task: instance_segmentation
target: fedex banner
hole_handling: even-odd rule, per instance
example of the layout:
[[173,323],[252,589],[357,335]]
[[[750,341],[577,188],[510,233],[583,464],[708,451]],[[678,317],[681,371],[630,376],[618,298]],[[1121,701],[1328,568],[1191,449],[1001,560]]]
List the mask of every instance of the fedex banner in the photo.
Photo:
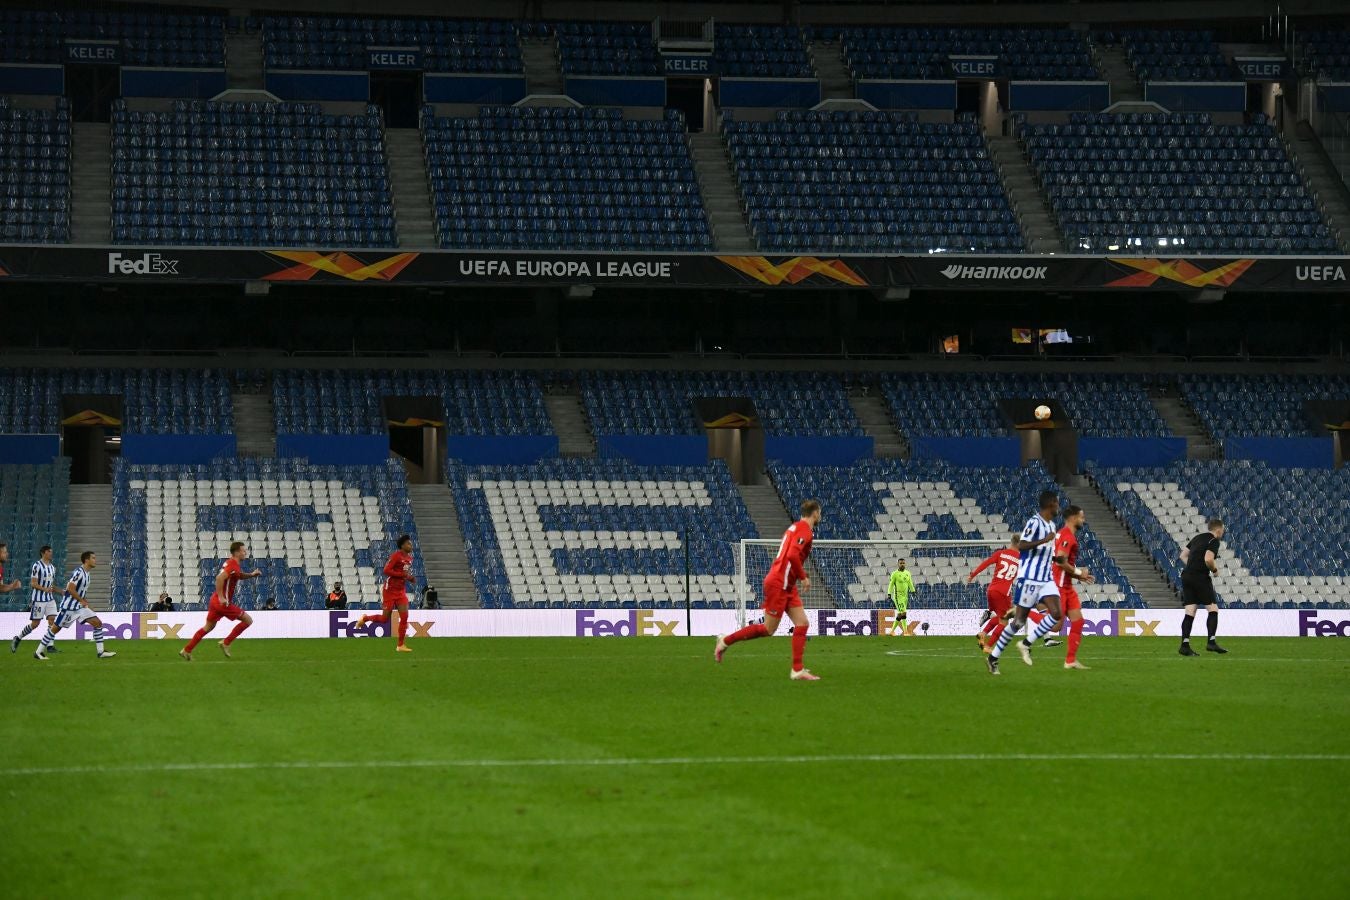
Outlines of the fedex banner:
[[[686,613],[682,610],[623,609],[515,610],[478,610],[412,610],[408,619],[411,638],[454,637],[657,637],[686,635]],[[1227,610],[1222,613],[1221,632],[1224,636],[1259,637],[1350,637],[1350,610]],[[389,636],[388,625],[354,627],[362,611],[316,611],[253,611],[254,624],[246,634],[251,638],[361,638]],[[1084,610],[1085,635],[1104,637],[1179,637],[1183,612],[1177,609],[1115,610]],[[106,637],[117,640],[188,640],[204,622],[204,611],[165,613],[107,613],[102,616]],[[878,636],[888,634],[894,622],[893,610],[809,609],[812,636]],[[980,609],[909,609],[908,634],[939,636],[970,636],[979,628]],[[738,626],[735,610],[693,610],[689,616],[694,636],[713,636],[734,630]],[[18,633],[29,619],[26,613],[0,613],[0,636]],[[83,625],[62,632],[60,638],[91,639],[93,629]],[[37,640],[45,628],[28,637]]]

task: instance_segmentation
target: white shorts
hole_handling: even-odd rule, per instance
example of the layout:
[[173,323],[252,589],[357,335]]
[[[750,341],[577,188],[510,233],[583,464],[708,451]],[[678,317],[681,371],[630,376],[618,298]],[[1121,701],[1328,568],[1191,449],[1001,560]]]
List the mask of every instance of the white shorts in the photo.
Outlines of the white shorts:
[[1052,582],[1030,581],[1019,581],[1014,584],[1013,592],[1016,604],[1020,607],[1027,609],[1033,608],[1047,597],[1059,597],[1059,587]]
[[50,616],[56,616],[58,611],[58,606],[55,600],[47,600],[33,603],[30,609],[30,619],[34,621],[38,621]]
[[97,612],[87,607],[81,606],[77,609],[63,611],[57,614],[55,621],[55,626],[62,629],[85,622],[98,616]]

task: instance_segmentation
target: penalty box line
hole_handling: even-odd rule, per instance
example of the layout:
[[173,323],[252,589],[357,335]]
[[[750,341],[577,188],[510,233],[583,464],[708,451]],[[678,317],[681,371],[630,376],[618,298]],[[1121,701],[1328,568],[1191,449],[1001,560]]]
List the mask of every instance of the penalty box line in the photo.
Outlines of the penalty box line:
[[184,772],[401,769],[639,768],[803,764],[954,763],[1045,762],[1350,762],[1350,753],[1132,753],[902,754],[856,754],[678,757],[635,758],[631,757],[340,761],[326,760],[288,761],[115,764],[38,767],[0,769],[0,777],[153,774]]

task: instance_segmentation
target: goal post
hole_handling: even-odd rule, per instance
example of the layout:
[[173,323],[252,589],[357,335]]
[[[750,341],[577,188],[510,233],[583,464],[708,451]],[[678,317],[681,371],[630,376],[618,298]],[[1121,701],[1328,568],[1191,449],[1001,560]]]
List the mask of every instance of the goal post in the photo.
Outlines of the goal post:
[[[916,587],[910,599],[911,609],[956,608],[983,608],[986,603],[986,589],[993,575],[993,566],[981,573],[972,584],[968,579],[970,572],[995,551],[1007,546],[1007,539],[914,540],[814,540],[806,568],[813,587],[802,596],[803,606],[813,609],[882,609],[892,607],[888,595],[889,578],[899,559],[904,559]],[[738,622],[742,627],[763,602],[763,581],[778,551],[781,540],[745,539],[738,542],[736,557],[736,609]]]

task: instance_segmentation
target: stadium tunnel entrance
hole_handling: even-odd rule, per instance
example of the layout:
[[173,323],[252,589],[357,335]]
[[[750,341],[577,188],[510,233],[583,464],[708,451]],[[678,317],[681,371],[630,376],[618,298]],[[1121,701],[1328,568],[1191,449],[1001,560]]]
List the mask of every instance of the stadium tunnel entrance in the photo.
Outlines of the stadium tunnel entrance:
[[409,483],[426,484],[441,483],[444,477],[444,465],[446,442],[445,413],[440,398],[421,396],[385,397],[383,403],[389,438],[389,449],[401,460]]
[[121,71],[119,65],[79,64],[68,64],[63,67],[66,91],[70,104],[72,121],[104,123],[111,122],[111,109],[113,100],[121,96]]
[[749,485],[766,483],[765,437],[752,400],[744,397],[713,397],[695,399],[696,412],[707,433],[709,459],[721,459],[725,461],[735,483]]
[[122,396],[106,394],[68,394],[62,396],[62,426],[61,439],[62,455],[71,459],[71,484],[111,484],[112,461],[120,455],[122,427]]
[[666,101],[665,108],[679,110],[685,118],[687,130],[691,132],[714,131],[716,127],[715,87],[712,78],[671,77],[666,79]]
[[422,95],[422,73],[418,71],[386,70],[376,70],[369,73],[369,84],[370,102],[382,108],[387,128],[418,128],[420,101]]
[[[1036,398],[1008,398],[998,400],[999,408],[1005,418],[1017,432],[1020,442],[1020,461],[1024,466],[1033,460],[1040,459],[1056,480],[1065,483],[1078,471],[1078,435],[1067,414],[1056,400]],[[1049,407],[1051,414],[1047,420],[1037,420],[1035,413],[1036,408],[1043,405]]]

